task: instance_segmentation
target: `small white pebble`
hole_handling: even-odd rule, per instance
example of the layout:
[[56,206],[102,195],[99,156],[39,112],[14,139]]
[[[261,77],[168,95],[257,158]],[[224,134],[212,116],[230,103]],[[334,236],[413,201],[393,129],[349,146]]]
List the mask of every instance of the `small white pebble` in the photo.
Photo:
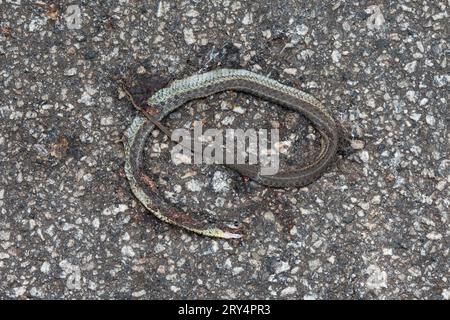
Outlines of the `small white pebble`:
[[266,31],[262,31],[263,38],[264,36],[266,39],[270,39],[272,34],[271,35],[271,31],[269,30],[264,30]]
[[17,297],[22,296],[26,291],[26,287],[22,286],[20,287],[13,288],[14,296]]
[[192,29],[185,28],[183,31],[185,41],[188,45],[192,45],[193,44],[196,42],[196,38],[195,37]]
[[230,125],[234,122],[235,118],[234,116],[227,116],[222,120],[222,124],[225,125]]
[[417,61],[415,60],[411,62],[406,64],[404,68],[404,70],[408,72],[409,73],[411,73],[415,72],[417,64]]
[[370,159],[368,151],[364,150],[359,153],[359,156],[362,162],[363,161],[364,163],[368,163],[369,159]]
[[144,66],[139,66],[137,70],[137,74],[145,74],[147,70],[146,70]]
[[45,261],[41,266],[40,270],[41,272],[46,274],[49,273],[50,269],[50,265],[49,263]]
[[435,117],[432,115],[426,115],[426,123],[431,126],[434,126],[435,124]]
[[428,98],[424,98],[420,100],[419,105],[422,106],[426,105],[428,103],[429,99]]
[[438,233],[434,231],[429,233],[425,236],[430,240],[438,240],[442,239],[442,234]]
[[277,274],[288,271],[290,270],[290,266],[289,263],[282,261],[281,261],[277,263],[275,267],[275,273]]
[[123,246],[125,247],[122,247],[121,251],[122,255],[130,257],[134,257],[135,255],[134,251],[131,246],[127,245]]
[[180,289],[180,288],[175,286],[171,286],[170,289],[170,290],[174,292],[178,292]]
[[446,185],[446,181],[444,180],[442,180],[438,182],[436,186],[436,189],[440,191],[443,191],[444,190]]
[[77,69],[75,68],[71,68],[69,69],[68,69],[64,71],[64,75],[69,76],[73,76],[77,73]]
[[418,121],[420,120],[421,116],[421,114],[416,113],[412,113],[410,116],[411,119],[417,122]]
[[100,121],[100,124],[103,126],[109,126],[113,124],[114,124],[114,118],[110,116],[108,117],[102,117]]
[[236,107],[235,108],[234,106],[233,111],[239,114],[243,114],[247,111],[245,109],[239,106]]
[[296,31],[298,35],[303,36],[307,34],[309,29],[306,25],[302,24],[296,27]]
[[264,219],[268,221],[272,221],[271,222],[275,221],[275,218],[272,212],[268,211],[267,210],[264,214]]
[[351,145],[352,149],[357,150],[361,150],[363,149],[365,145],[364,141],[360,140],[358,140],[354,139],[356,140],[351,140]]
[[199,14],[199,12],[193,9],[189,10],[188,13],[187,11],[185,15],[188,17],[197,17]]
[[339,51],[335,50],[333,50],[332,55],[331,55],[333,63],[338,63],[340,61],[341,57],[341,53]]
[[297,227],[295,226],[293,226],[290,230],[290,234],[293,236],[297,235],[298,233]]
[[203,186],[203,184],[197,180],[193,179],[191,180],[189,180],[185,185],[185,186],[188,190],[193,192],[197,192],[201,190]]
[[297,73],[297,69],[295,68],[287,68],[282,71],[285,72],[287,74],[292,75],[296,75]]
[[10,238],[10,232],[8,231],[0,231],[0,240],[3,241],[8,241]]
[[96,229],[98,229],[100,225],[99,217],[98,219],[96,216],[92,222],[93,227]]
[[235,267],[234,269],[233,267],[232,274],[235,275],[236,275],[244,271],[244,268],[240,267]]
[[136,297],[136,298],[144,296],[146,294],[146,290],[139,290],[141,291],[134,292],[132,293],[132,297]]
[[319,259],[314,259],[316,260],[312,260],[308,261],[308,264],[311,271],[315,271],[316,270],[321,266],[321,263]]
[[377,195],[373,197],[371,201],[371,203],[377,205],[381,203],[381,196],[379,195]]
[[445,289],[442,291],[442,295],[443,299],[448,300],[450,300],[450,289]]
[[297,288],[295,287],[289,287],[285,288],[281,291],[280,296],[283,297],[289,295],[291,295],[297,292]]
[[253,21],[253,17],[251,13],[246,13],[242,21],[242,22],[244,25],[248,25],[252,23]]

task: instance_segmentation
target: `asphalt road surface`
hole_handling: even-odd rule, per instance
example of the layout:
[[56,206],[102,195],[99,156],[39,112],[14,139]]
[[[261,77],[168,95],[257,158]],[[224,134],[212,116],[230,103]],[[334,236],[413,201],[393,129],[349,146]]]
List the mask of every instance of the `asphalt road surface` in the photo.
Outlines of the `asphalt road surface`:
[[[38,1],[0,0],[0,298],[201,299],[450,299],[449,157],[450,49],[450,0],[401,1],[130,1],[61,1],[54,6]],[[117,79],[126,79],[134,96],[142,100],[172,80],[221,67],[246,68],[310,93],[325,103],[331,114],[348,128],[355,140],[353,153],[340,156],[323,177],[305,188],[271,189],[243,179],[223,166],[177,166],[169,161],[167,140],[156,133],[154,144],[147,151],[147,171],[155,177],[164,198],[191,214],[206,214],[217,220],[237,221],[246,231],[243,241],[226,241],[201,237],[159,221],[134,198],[124,174],[123,134],[137,113],[118,88]],[[276,127],[294,144],[284,159],[289,163],[302,159],[301,150],[313,150],[319,136],[304,118],[243,94],[229,92],[192,102],[165,121],[170,128],[189,127],[195,119],[215,125]]]

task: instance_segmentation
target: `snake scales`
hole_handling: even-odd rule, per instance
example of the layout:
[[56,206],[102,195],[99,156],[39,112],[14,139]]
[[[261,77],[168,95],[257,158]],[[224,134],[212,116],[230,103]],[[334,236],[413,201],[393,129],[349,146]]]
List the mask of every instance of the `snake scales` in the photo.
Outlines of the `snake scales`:
[[[169,86],[158,91],[147,101],[149,105],[158,109],[159,113],[155,116],[155,120],[160,121],[174,110],[191,100],[211,95],[222,91],[231,90],[244,92],[271,101],[300,113],[308,118],[321,135],[321,150],[316,160],[311,164],[299,168],[294,172],[282,172],[269,176],[260,175],[254,166],[242,164],[226,165],[242,174],[264,185],[275,187],[304,186],[318,179],[332,161],[337,151],[340,137],[338,125],[330,115],[322,103],[310,95],[294,88],[282,84],[276,81],[249,71],[238,69],[220,69],[175,81]],[[149,177],[142,173],[144,148],[151,132],[155,129],[155,125],[139,114],[133,121],[126,133],[127,138],[125,144],[125,171],[132,190],[141,203],[157,217],[163,221],[186,229],[202,235],[221,238],[239,238],[243,235],[230,227],[213,228],[204,222],[196,220],[170,205],[158,194],[156,185]]]

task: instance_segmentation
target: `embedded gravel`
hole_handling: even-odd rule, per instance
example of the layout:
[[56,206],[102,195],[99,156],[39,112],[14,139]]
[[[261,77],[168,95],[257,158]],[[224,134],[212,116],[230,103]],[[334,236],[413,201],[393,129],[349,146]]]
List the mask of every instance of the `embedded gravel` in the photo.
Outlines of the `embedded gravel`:
[[[148,1],[112,0],[43,2],[19,0],[0,0],[0,299],[235,299],[450,299],[449,155],[450,51],[450,0],[408,1],[230,1]],[[142,206],[134,196],[124,175],[123,134],[137,113],[117,85],[122,78],[141,101],[172,80],[221,67],[245,68],[308,92],[325,103],[333,115],[352,133],[354,153],[341,155],[323,177],[305,188],[271,189],[246,180],[222,166],[177,166],[169,161],[169,143],[159,134],[147,152],[147,168],[169,203],[183,207],[187,214],[201,210],[213,218],[242,226],[246,234],[242,241],[227,241],[201,237],[159,221]],[[173,129],[201,120],[210,126],[279,127],[283,138],[292,142],[284,159],[290,166],[303,157],[300,150],[317,148],[317,134],[305,119],[250,96],[227,92],[189,104],[164,122]]]

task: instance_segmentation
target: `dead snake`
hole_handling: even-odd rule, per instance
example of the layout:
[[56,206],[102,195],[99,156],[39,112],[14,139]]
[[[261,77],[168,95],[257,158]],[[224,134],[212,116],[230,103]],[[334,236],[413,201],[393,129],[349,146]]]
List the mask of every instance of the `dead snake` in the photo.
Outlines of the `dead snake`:
[[[339,126],[331,116],[323,104],[311,95],[294,88],[282,84],[272,79],[246,70],[236,69],[219,69],[213,71],[188,77],[184,79],[175,81],[165,88],[158,91],[147,101],[150,106],[157,108],[160,112],[155,116],[156,121],[160,121],[173,111],[191,100],[208,96],[222,91],[231,90],[243,92],[259,97],[283,106],[300,113],[310,120],[314,126],[321,134],[321,149],[318,157],[313,163],[299,168],[294,172],[281,172],[274,175],[261,175],[255,166],[242,164],[227,164],[227,166],[264,185],[275,187],[304,186],[318,179],[332,161],[337,151],[340,134]],[[207,223],[193,219],[181,211],[171,206],[160,196],[154,183],[149,177],[142,173],[143,166],[144,148],[151,132],[155,129],[155,125],[139,114],[133,121],[126,133],[125,146],[125,172],[133,192],[140,202],[158,218],[170,224],[178,226],[202,235],[221,238],[239,238],[243,235],[230,227],[218,228],[209,227]]]

